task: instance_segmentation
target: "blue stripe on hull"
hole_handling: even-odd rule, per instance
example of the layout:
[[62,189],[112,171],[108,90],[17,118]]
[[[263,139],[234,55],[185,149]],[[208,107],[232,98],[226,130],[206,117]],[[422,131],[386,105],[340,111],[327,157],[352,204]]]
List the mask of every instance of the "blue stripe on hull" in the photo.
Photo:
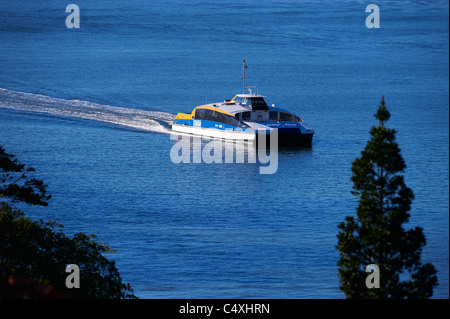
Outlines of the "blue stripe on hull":
[[206,120],[179,119],[175,119],[177,120],[174,120],[174,124],[191,126],[194,127],[222,130],[228,130],[242,132],[254,132],[254,130],[248,128],[244,128],[223,123]]

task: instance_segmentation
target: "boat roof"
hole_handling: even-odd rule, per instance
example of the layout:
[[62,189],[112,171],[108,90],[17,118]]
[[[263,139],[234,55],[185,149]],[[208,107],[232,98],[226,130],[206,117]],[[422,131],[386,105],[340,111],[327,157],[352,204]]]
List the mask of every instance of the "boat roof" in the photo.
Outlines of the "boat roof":
[[258,94],[252,92],[250,87],[250,93],[248,94],[238,94],[231,100],[227,100],[223,102],[211,103],[203,105],[197,107],[210,107],[222,110],[231,114],[234,115],[237,113],[248,111],[252,111],[252,108],[248,106],[242,105],[241,105],[239,101],[236,101],[236,98],[244,98],[248,99],[255,98],[264,98],[265,96]]
[[[225,112],[232,114],[233,116],[237,113],[252,111],[251,107],[244,106],[236,102],[228,103],[230,102],[220,102],[216,103],[212,103],[199,106],[194,109],[201,108],[218,109]],[[270,111],[277,111],[281,112],[292,113],[291,112],[285,109],[277,107],[271,106],[269,108]]]
[[242,98],[264,98],[265,96],[259,94],[255,94],[251,93],[253,94],[238,94],[235,96]]
[[238,103],[231,102],[233,103],[225,102],[220,102],[218,103],[214,103],[202,105],[197,107],[198,108],[209,108],[218,109],[229,113],[233,115],[237,113],[248,111],[251,111],[251,108],[243,106]]

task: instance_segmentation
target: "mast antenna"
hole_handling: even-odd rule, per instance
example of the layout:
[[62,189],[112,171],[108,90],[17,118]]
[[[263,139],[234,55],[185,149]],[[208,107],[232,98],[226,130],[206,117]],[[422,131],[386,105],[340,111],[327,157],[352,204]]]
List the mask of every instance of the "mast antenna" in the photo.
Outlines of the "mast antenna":
[[243,94],[245,94],[245,87],[246,89],[245,80],[245,71],[247,68],[247,66],[245,60],[243,60],[243,68],[242,66],[243,74]]

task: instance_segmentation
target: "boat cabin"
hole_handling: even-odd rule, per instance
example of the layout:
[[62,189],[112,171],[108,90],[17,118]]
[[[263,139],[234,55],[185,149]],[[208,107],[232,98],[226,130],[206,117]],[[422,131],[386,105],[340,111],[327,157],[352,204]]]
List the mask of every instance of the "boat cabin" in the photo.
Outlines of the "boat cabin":
[[269,110],[269,108],[266,103],[264,99],[264,96],[256,94],[238,94],[232,101],[241,105],[245,107],[251,108],[251,110],[259,111],[260,110]]

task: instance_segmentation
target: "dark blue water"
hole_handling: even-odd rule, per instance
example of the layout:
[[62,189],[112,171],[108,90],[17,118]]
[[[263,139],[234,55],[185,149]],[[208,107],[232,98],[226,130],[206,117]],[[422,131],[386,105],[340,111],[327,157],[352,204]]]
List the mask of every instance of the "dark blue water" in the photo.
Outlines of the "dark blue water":
[[[381,28],[366,29],[366,1],[319,2],[311,1],[189,1],[74,1],[81,9],[80,29],[68,29],[65,25],[67,1],[0,1],[0,144],[36,169],[37,175],[48,183],[52,198],[48,207],[22,207],[31,218],[57,219],[69,235],[78,232],[93,233],[118,252],[107,257],[115,260],[125,282],[129,282],[141,298],[343,298],[337,274],[336,226],[355,211],[357,200],[351,193],[351,163],[365,146],[382,93],[392,114],[388,125],[398,130],[397,138],[407,165],[406,182],[416,195],[407,227],[422,226],[428,242],[421,256],[437,268],[439,284],[433,297],[448,298],[449,234],[449,76],[448,3],[444,1],[383,1],[380,5]],[[260,164],[174,164],[170,158],[171,142],[168,127],[174,102],[175,111],[186,111],[199,104],[231,98],[242,90],[241,65],[243,58],[248,62],[247,82],[267,97],[268,103],[289,109],[317,128],[312,149],[279,151],[277,172],[272,175],[259,175]]]

